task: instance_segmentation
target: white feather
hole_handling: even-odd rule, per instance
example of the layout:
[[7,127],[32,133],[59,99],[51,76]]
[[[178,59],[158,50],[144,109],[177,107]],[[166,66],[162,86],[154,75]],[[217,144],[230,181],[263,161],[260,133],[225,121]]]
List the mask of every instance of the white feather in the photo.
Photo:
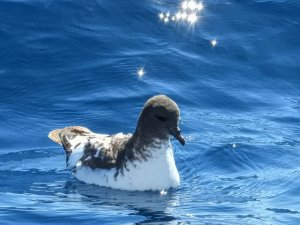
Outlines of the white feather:
[[[154,148],[147,150],[153,154],[145,161],[138,161],[136,160],[132,163],[128,161],[127,164],[128,171],[124,168],[124,175],[120,174],[115,178],[116,169],[91,169],[90,167],[82,166],[79,160],[83,153],[83,146],[76,148],[69,157],[69,168],[76,166],[76,171],[74,174],[76,178],[86,183],[125,190],[137,190],[141,191],[148,190],[162,190],[178,186],[180,182],[180,178],[176,166],[173,154],[173,150],[170,141],[167,141]],[[110,139],[106,136],[103,139],[103,143],[110,145]]]

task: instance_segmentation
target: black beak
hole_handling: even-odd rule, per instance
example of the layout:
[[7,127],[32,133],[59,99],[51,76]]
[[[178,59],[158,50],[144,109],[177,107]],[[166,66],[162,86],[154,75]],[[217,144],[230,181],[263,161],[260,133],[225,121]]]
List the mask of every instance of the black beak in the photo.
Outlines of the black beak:
[[182,136],[180,132],[180,129],[177,127],[170,130],[171,135],[173,135],[181,144],[182,145],[184,146],[185,144],[185,140]]

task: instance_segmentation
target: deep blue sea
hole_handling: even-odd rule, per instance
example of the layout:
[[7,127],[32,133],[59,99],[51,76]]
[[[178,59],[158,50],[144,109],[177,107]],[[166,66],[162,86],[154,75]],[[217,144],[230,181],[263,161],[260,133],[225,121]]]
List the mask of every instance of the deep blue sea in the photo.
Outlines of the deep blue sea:
[[[199,12],[195,23],[174,19],[173,15],[181,8],[181,0],[96,0],[77,1],[63,0],[0,0],[0,221],[0,225],[77,224],[203,224],[212,225],[253,224],[257,225],[300,224],[300,1],[293,0],[203,0],[204,8]],[[167,191],[165,195],[155,192],[127,192],[85,184],[75,179],[65,168],[65,157],[62,148],[48,139],[48,132],[53,129],[73,125],[83,125],[98,133],[133,132],[141,109],[147,98],[157,94],[165,94],[175,100],[181,109],[181,130],[187,141],[184,147],[172,140],[176,162],[182,181],[179,188]],[[161,12],[165,16],[168,11],[170,15],[167,20],[158,18]],[[145,73],[141,78],[136,73],[142,67]]]

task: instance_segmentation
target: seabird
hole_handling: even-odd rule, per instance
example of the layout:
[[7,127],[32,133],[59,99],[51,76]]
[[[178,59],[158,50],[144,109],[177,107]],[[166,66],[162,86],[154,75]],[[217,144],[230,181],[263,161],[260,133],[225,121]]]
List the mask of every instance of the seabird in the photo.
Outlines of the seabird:
[[180,114],[179,108],[173,100],[164,95],[158,95],[149,99],[145,104],[140,115],[135,132],[131,134],[118,133],[113,135],[97,134],[84,127],[78,126],[68,127],[54,130],[49,133],[49,138],[55,142],[63,146],[66,154],[66,159],[67,169],[71,171],[76,178],[86,183],[91,184],[125,190],[137,190],[141,191],[150,190],[163,190],[176,187],[180,184],[180,177],[175,163],[172,146],[170,142],[170,136],[174,136],[183,146],[185,141],[181,134],[178,126]]

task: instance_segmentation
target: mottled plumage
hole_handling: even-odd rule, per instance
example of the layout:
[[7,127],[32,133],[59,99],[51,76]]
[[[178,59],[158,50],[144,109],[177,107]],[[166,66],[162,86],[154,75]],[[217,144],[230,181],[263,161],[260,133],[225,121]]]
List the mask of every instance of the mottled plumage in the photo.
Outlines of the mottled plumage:
[[[169,98],[163,95],[153,97],[147,101],[142,111],[134,134],[121,134],[109,135],[97,134],[84,127],[76,126],[59,129],[50,132],[49,137],[55,142],[62,145],[66,153],[66,158],[67,168],[79,179],[86,182],[115,188],[130,190],[156,190],[177,186],[179,183],[179,177],[174,160],[172,147],[169,140],[169,136],[172,135],[184,145],[184,140],[180,133],[178,126],[179,114],[179,109],[176,103]],[[156,181],[160,174],[164,174],[161,178],[161,184],[155,184]],[[150,179],[150,181],[141,182],[137,180],[142,178],[145,175],[144,179]],[[162,167],[151,169],[152,165],[155,167]],[[164,171],[157,172],[158,168]]]

